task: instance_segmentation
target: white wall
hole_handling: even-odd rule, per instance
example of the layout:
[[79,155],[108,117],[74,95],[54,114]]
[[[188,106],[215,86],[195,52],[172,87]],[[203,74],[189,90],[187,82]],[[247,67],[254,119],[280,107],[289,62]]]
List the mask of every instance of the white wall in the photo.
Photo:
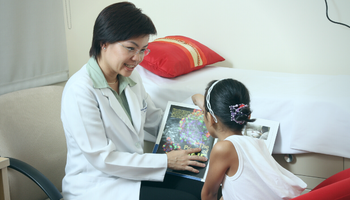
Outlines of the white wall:
[[[155,38],[170,35],[184,35],[192,38],[206,45],[225,57],[227,61],[216,64],[220,66],[249,69],[308,74],[350,74],[350,29],[330,22],[326,19],[325,10],[325,2],[321,0],[222,0],[215,1],[203,0],[179,0],[175,1],[159,0],[130,0],[151,17],[157,28],[158,34]],[[333,20],[350,24],[350,1],[344,0],[328,0],[329,8],[329,14]]]
[[112,0],[63,0],[65,13],[65,22],[67,46],[68,57],[69,67],[69,72],[70,76],[80,69],[89,59],[89,52],[91,45],[92,39],[92,35],[94,23],[99,13],[107,6],[114,3],[118,2],[120,1]]
[[[249,69],[296,73],[315,74],[350,74],[350,28],[334,24],[327,20],[325,14],[325,4],[323,0],[231,0],[220,0],[216,1],[202,0],[179,0],[175,1],[159,0],[130,0],[151,17],[157,28],[159,34],[150,40],[169,35],[183,35],[191,37],[213,49],[226,58],[226,61],[216,64],[220,66]],[[119,1],[105,0],[63,0],[66,12],[65,18],[69,66],[71,75],[77,71],[87,62],[89,49],[91,44],[93,25],[98,14],[104,7]],[[329,8],[329,14],[333,20],[350,24],[350,1],[342,0],[328,0]],[[70,30],[67,25],[71,26]]]

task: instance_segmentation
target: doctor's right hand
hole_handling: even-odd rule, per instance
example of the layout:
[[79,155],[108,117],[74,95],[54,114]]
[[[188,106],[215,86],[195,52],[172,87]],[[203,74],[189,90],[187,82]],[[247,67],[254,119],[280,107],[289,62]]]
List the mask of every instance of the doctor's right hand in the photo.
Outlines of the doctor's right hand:
[[[183,170],[190,171],[195,173],[199,173],[200,172],[196,169],[191,166],[201,167],[205,167],[205,163],[200,163],[203,162],[207,161],[207,158],[202,156],[192,155],[190,154],[196,153],[201,151],[201,149],[199,148],[193,148],[195,149],[179,150],[174,150],[170,152],[167,153],[168,163],[168,168],[175,170]],[[202,161],[201,162],[197,162],[200,161]]]

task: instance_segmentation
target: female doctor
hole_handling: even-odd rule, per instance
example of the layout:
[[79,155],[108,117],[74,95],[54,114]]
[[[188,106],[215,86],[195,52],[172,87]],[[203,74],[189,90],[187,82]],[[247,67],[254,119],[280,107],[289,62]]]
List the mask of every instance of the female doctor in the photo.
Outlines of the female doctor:
[[[66,174],[63,180],[63,195],[65,200],[89,200],[140,199],[148,199],[147,195],[142,195],[141,181],[163,181],[167,168],[199,172],[192,166],[204,167],[204,164],[197,161],[207,161],[202,157],[188,155],[201,150],[199,149],[172,151],[167,154],[148,154],[143,152],[144,131],[155,134],[162,118],[162,111],[156,108],[143,86],[140,76],[134,69],[150,51],[147,48],[150,34],[156,34],[156,30],[151,20],[131,3],[123,2],[110,5],[102,10],[95,22],[89,61],[77,72],[70,78],[65,87],[62,98],[61,118],[63,123],[68,149],[66,166],[65,170]],[[176,199],[190,199],[191,195],[183,192],[160,188],[156,190],[161,196],[162,192],[170,196],[180,195]],[[153,195],[150,199],[156,199],[156,194]]]

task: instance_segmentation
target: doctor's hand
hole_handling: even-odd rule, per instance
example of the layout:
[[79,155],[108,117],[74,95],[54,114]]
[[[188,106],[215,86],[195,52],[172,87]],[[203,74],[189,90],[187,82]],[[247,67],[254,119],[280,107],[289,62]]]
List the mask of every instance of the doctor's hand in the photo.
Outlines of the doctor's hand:
[[[195,173],[199,173],[200,172],[196,169],[191,166],[201,167],[205,167],[205,163],[200,163],[203,162],[207,161],[207,158],[202,156],[192,155],[190,154],[199,152],[202,150],[199,148],[193,148],[195,149],[179,150],[174,150],[170,152],[167,153],[168,163],[168,168],[175,170],[183,170],[190,171]],[[200,161],[202,161],[201,162],[197,162]]]

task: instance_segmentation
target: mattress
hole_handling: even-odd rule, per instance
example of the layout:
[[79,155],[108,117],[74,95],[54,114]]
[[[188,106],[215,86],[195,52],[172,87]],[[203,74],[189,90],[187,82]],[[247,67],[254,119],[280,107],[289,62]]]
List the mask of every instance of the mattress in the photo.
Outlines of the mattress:
[[146,90],[156,105],[164,110],[168,101],[184,102],[191,103],[190,98],[193,94],[199,93],[203,94],[207,84],[212,80],[227,78],[232,78],[244,83],[250,92],[251,98],[252,117],[278,121],[280,125],[273,151],[276,154],[294,154],[312,152],[338,156],[350,158],[350,79],[350,75],[311,75],[249,70],[211,66],[171,79],[158,76],[138,65],[136,69],[141,76]]

